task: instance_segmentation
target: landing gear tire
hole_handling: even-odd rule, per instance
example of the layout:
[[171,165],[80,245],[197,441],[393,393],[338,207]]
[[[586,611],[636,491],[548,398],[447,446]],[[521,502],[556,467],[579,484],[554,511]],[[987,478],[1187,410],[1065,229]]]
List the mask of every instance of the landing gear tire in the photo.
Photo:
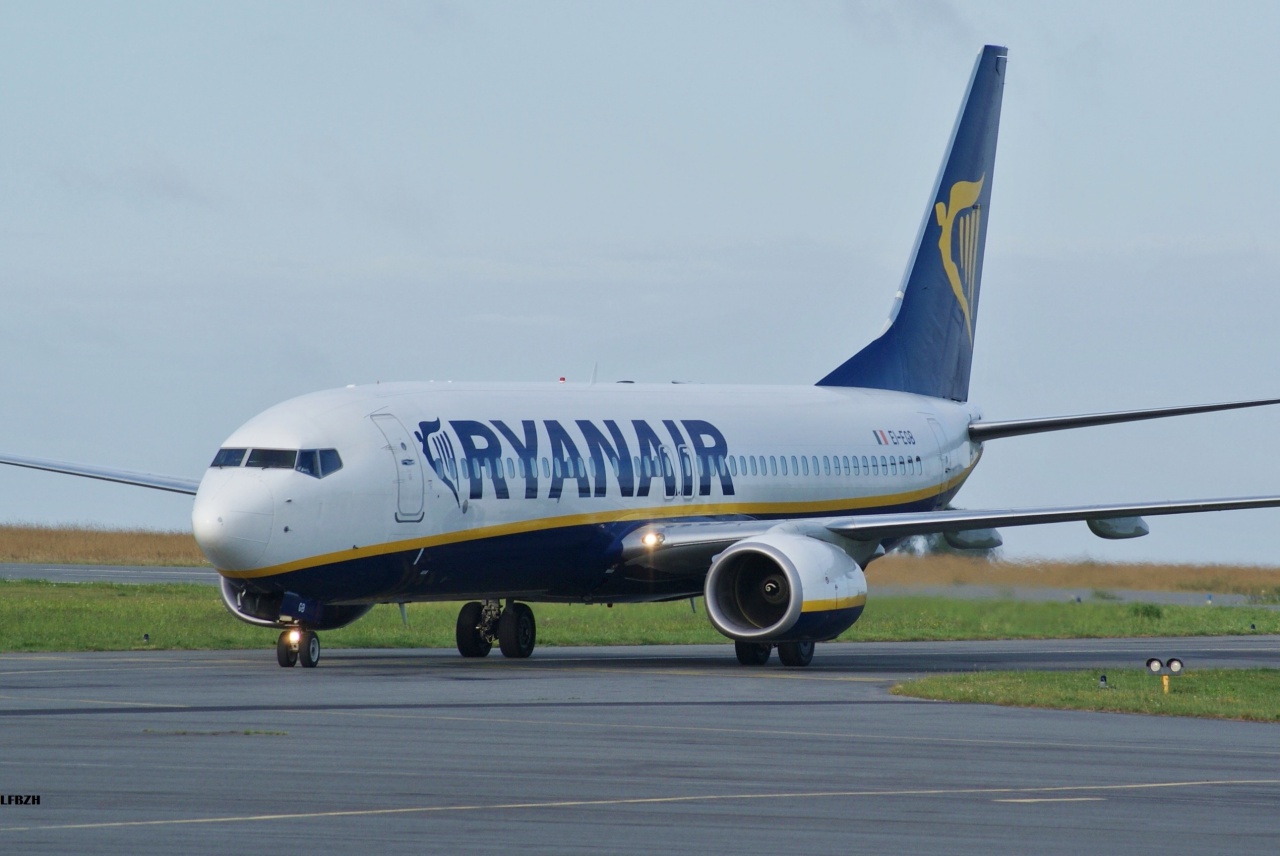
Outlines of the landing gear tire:
[[739,663],[748,666],[761,666],[766,664],[770,658],[773,646],[769,643],[760,643],[745,641],[735,641],[735,652]]
[[292,667],[297,663],[298,657],[298,651],[293,646],[289,639],[290,631],[283,631],[278,638],[276,651],[278,663],[281,667]]
[[813,658],[815,643],[811,642],[797,642],[781,643],[777,645],[780,662],[785,666],[790,667],[805,667],[809,665]]
[[487,656],[492,649],[492,642],[481,630],[483,603],[473,601],[465,604],[460,610],[456,626],[456,642],[458,651],[462,656],[475,658]]
[[313,668],[318,664],[321,648],[318,636],[314,631],[307,630],[302,632],[298,647],[298,659],[303,668]]
[[509,658],[527,658],[532,654],[536,643],[536,624],[532,610],[524,603],[509,603],[500,618],[498,626],[498,640],[502,654]]

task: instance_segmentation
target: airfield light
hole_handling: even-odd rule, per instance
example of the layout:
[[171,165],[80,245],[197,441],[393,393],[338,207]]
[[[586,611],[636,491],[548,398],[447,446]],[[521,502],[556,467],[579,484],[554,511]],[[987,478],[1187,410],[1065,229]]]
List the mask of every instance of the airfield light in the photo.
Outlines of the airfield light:
[[1146,661],[1146,667],[1151,673],[1156,674],[1160,673],[1164,667],[1162,661],[1156,658],[1151,658]]
[[1179,674],[1183,669],[1183,664],[1181,660],[1176,658],[1172,658],[1167,661],[1167,667],[1172,674]]

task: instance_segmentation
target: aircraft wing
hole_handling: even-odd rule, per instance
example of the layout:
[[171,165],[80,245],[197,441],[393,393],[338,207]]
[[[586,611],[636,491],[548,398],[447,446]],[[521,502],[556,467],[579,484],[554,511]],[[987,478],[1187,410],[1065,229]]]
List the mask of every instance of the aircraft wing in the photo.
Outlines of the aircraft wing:
[[0,464],[5,464],[96,479],[190,495],[195,495],[199,484],[198,480],[187,479],[161,475],[141,473],[98,466],[57,461],[45,459],[5,455],[0,455]]
[[849,516],[825,520],[822,524],[829,530],[856,540],[873,541],[945,532],[956,532],[976,529],[1080,521],[1113,520],[1122,518],[1280,507],[1280,496],[1255,497],[1156,502],[1129,504],[1095,505],[995,510],[947,510],[928,512]]
[[1184,415],[1189,415],[1280,404],[1280,399],[1271,398],[1203,405],[1182,406],[1137,410],[1001,421],[979,421],[971,424],[968,431],[971,441],[980,442],[1007,437],[1054,431],[1115,424]]
[[877,542],[900,539],[912,536],[1003,527],[1083,521],[1119,520],[1138,517],[1280,507],[1280,496],[1255,497],[991,510],[955,510],[857,515],[826,518],[809,518],[685,521],[644,525],[622,538],[622,559],[629,561],[644,557],[650,560],[660,557],[664,567],[704,568],[709,552],[723,550],[736,542],[784,525],[804,530],[824,529],[856,541]]

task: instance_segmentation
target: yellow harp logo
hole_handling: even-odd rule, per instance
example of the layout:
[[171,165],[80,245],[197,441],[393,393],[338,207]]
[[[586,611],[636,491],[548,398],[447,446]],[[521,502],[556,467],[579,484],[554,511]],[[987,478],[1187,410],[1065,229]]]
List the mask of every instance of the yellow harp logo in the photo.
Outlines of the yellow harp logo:
[[[948,203],[938,202],[935,207],[935,216],[941,232],[938,244],[945,272],[965,318],[971,346],[973,342],[973,324],[971,308],[977,273],[979,238],[981,227],[981,208],[975,206],[980,196],[985,179],[985,174],[975,182],[959,181],[951,185]],[[953,242],[958,250],[958,261],[953,250]]]

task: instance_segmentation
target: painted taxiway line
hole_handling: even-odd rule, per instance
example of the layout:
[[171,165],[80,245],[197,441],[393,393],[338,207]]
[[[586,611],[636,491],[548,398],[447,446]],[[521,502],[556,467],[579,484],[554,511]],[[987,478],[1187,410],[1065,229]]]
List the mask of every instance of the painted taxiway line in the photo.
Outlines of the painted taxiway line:
[[345,810],[317,812],[225,816],[71,824],[55,824],[0,827],[0,833],[67,830],[104,829],[305,820],[345,817],[361,817],[489,811],[611,807],[636,805],[681,804],[766,800],[955,796],[982,796],[1002,794],[1114,793],[1159,789],[1200,788],[1258,785],[1280,785],[1280,779],[1243,779],[1239,780],[1217,780],[1010,788],[945,788],[933,789],[810,791],[578,800],[565,800]]

